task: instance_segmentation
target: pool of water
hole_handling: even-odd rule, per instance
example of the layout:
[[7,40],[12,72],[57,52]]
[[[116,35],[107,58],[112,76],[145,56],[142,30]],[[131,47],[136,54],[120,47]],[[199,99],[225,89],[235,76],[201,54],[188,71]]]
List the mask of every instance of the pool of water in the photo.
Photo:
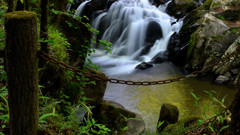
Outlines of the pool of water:
[[[199,115],[203,114],[203,109],[204,105],[211,106],[211,100],[210,95],[203,91],[216,91],[215,97],[221,101],[222,98],[225,98],[225,105],[230,104],[235,94],[235,91],[233,87],[221,86],[214,84],[211,77],[202,77],[200,78],[191,78],[181,81],[168,84],[151,86],[131,86],[119,84],[114,84],[108,83],[106,92],[103,100],[110,100],[122,104],[125,108],[137,113],[141,115],[146,124],[147,130],[155,131],[160,111],[160,108],[163,103],[170,103],[177,106],[180,112],[180,119],[187,116],[192,115]],[[156,64],[154,67],[144,70],[135,70],[128,74],[120,75],[122,74],[114,75],[108,75],[109,77],[128,80],[139,81],[153,81],[167,79],[177,77],[183,75],[182,71],[177,67],[171,63],[164,63],[160,64]],[[197,108],[195,105],[195,100],[191,93],[192,92],[200,98]],[[207,114],[213,114],[213,112],[209,112]]]

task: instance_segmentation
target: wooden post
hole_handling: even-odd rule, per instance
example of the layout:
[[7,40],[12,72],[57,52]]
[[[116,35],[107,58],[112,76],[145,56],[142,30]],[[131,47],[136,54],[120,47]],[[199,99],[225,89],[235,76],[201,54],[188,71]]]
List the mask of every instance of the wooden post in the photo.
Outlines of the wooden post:
[[5,15],[6,42],[6,52],[7,70],[7,74],[9,110],[10,120],[9,119],[10,129],[10,135],[36,135],[38,126],[38,118],[39,104],[38,95],[39,91],[38,84],[38,61],[36,51],[37,53],[37,17],[35,13],[26,11],[19,11],[15,12],[12,12]]

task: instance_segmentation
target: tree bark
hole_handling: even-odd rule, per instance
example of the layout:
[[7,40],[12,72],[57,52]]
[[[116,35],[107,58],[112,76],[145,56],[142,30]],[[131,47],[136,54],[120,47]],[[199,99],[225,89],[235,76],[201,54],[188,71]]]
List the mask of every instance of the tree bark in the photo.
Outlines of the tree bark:
[[231,130],[233,135],[239,135],[240,133],[240,71],[237,77],[237,87],[236,85],[237,89],[237,94],[236,92],[235,98],[233,102],[233,107],[231,109],[232,114],[231,121],[232,119],[231,124]]
[[30,0],[24,0],[24,10],[27,10],[27,12],[30,8]]
[[37,16],[35,13],[26,11],[19,11],[15,12],[12,12],[5,15],[6,44],[7,75],[8,91],[9,112],[10,118],[9,122],[10,126],[10,135],[36,135],[38,126],[38,119],[39,103],[38,98],[39,94],[38,81],[38,76],[37,49]]
[[15,0],[7,0],[8,8],[7,12],[13,12],[15,7]]
[[[40,38],[44,40],[48,40],[48,28],[49,12],[49,0],[41,0],[41,16],[40,31]],[[44,53],[48,53],[49,52],[48,43],[46,42],[41,42],[41,51],[46,52]],[[46,62],[42,59],[40,59],[39,63],[39,67],[42,68],[44,67],[45,63]]]

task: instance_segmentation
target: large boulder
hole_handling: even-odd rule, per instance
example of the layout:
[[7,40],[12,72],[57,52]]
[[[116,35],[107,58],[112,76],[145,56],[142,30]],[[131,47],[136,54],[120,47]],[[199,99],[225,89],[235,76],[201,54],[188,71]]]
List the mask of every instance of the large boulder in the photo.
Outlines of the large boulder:
[[169,134],[173,135],[182,134],[186,133],[186,130],[181,130],[184,129],[189,129],[189,128],[191,129],[192,127],[197,125],[198,123],[199,125],[199,120],[203,120],[203,117],[199,116],[192,115],[194,116],[187,116],[180,120],[176,123],[174,124],[170,124],[165,128],[164,129],[161,133],[163,134],[167,134],[171,135]]
[[209,11],[206,10],[194,10],[186,16],[183,21],[183,25],[179,33],[174,33],[171,37],[169,41],[167,49],[169,58],[168,59],[174,63],[179,65],[183,65],[186,63],[186,59],[189,42],[190,39],[192,34],[197,30],[200,25],[199,22],[203,15]]
[[193,0],[172,0],[168,5],[166,9],[166,12],[170,15],[175,17],[176,18],[181,18],[188,14],[189,13],[193,10],[200,6],[201,5],[197,2]]
[[159,127],[157,128],[158,132],[161,132],[166,126],[170,124],[174,124],[178,122],[179,116],[179,111],[177,107],[171,104],[165,103],[161,106],[161,109],[159,117],[158,123],[163,122],[165,122]]
[[[226,72],[231,70],[231,72],[234,71],[233,69],[238,68],[240,65],[240,55],[236,55],[235,57],[230,57],[232,58],[227,61],[223,62],[223,63],[218,65],[213,68],[213,72],[215,72],[215,74],[222,74],[222,75],[226,73]],[[228,55],[236,51],[237,47],[239,47],[240,45],[240,35],[235,41],[233,44],[231,44],[225,52],[224,55],[221,56],[221,58],[223,58]],[[237,73],[235,70],[235,75]]]
[[137,114],[126,109],[121,105],[115,102],[111,101],[104,101],[104,103],[97,105],[92,111],[94,115],[93,116],[94,118],[98,120],[99,123],[102,123],[106,125],[111,131],[111,133],[109,134],[116,135],[137,135],[143,133],[145,130],[145,124],[140,115]]
[[[102,103],[105,92],[107,85],[107,81],[103,80],[95,80],[92,78],[88,78],[87,80],[83,80],[80,82],[76,79],[78,78],[73,77],[72,79],[66,86],[63,90],[63,94],[67,95],[69,98],[68,100],[73,104],[75,104],[79,102],[82,98],[82,97],[86,97],[87,98],[86,103],[90,105],[95,106],[96,104],[100,104]],[[105,74],[93,70],[89,70],[89,74],[90,72],[91,74],[103,77],[106,77]]]
[[89,39],[90,41],[92,33],[90,32],[88,27],[78,20],[75,19],[71,16],[64,14],[60,14],[60,18],[58,24],[59,29],[61,30],[68,40],[69,43],[71,44],[69,52],[70,56],[70,63],[74,62],[74,66],[82,67],[84,62],[85,62],[85,58],[84,55],[81,55],[82,57],[79,56],[79,50],[83,54],[87,54],[87,50],[86,48],[90,47],[90,46],[89,42],[84,39]]
[[224,53],[228,48],[240,35],[239,27],[236,27],[232,28],[227,25],[221,20],[219,18],[215,17],[213,13],[209,13],[204,15],[204,17],[201,21],[201,25],[191,36],[191,38],[189,42],[188,52],[187,54],[191,63],[189,64],[192,69],[200,69],[205,66],[207,66],[217,61]]

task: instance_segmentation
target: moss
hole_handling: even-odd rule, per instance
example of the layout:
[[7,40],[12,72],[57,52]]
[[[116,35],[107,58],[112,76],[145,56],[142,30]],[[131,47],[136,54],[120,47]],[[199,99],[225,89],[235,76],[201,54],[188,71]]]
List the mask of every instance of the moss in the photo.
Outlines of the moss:
[[191,36],[190,40],[189,41],[189,45],[187,53],[187,59],[188,59],[192,52],[194,45],[195,47],[196,41],[196,35],[198,31],[197,29]]
[[198,120],[204,119],[200,116],[195,115],[193,116],[189,116],[184,118],[177,123],[175,124],[171,124],[166,127],[163,131],[162,133],[161,131],[161,135],[177,134],[183,134],[187,131],[194,128],[194,127],[198,125]]
[[11,19],[26,19],[29,20],[27,19],[37,18],[37,16],[35,12],[25,11],[17,11],[15,12],[11,12],[6,14],[5,17]]
[[235,28],[231,28],[230,31],[231,33],[235,34],[239,32],[240,32],[240,27],[233,27]]
[[68,96],[69,96],[69,101],[73,104],[78,103],[76,102],[80,101],[81,98],[83,94],[84,94],[83,89],[81,84],[76,82],[70,82],[66,88],[64,89],[63,93]]
[[209,10],[211,6],[213,0],[209,0],[205,1],[199,8],[196,9],[201,10]]
[[222,38],[222,36],[220,35],[215,34],[211,37],[215,40],[221,40]]
[[221,6],[221,2],[212,2],[211,7],[210,5],[210,9],[211,9],[215,7]]

